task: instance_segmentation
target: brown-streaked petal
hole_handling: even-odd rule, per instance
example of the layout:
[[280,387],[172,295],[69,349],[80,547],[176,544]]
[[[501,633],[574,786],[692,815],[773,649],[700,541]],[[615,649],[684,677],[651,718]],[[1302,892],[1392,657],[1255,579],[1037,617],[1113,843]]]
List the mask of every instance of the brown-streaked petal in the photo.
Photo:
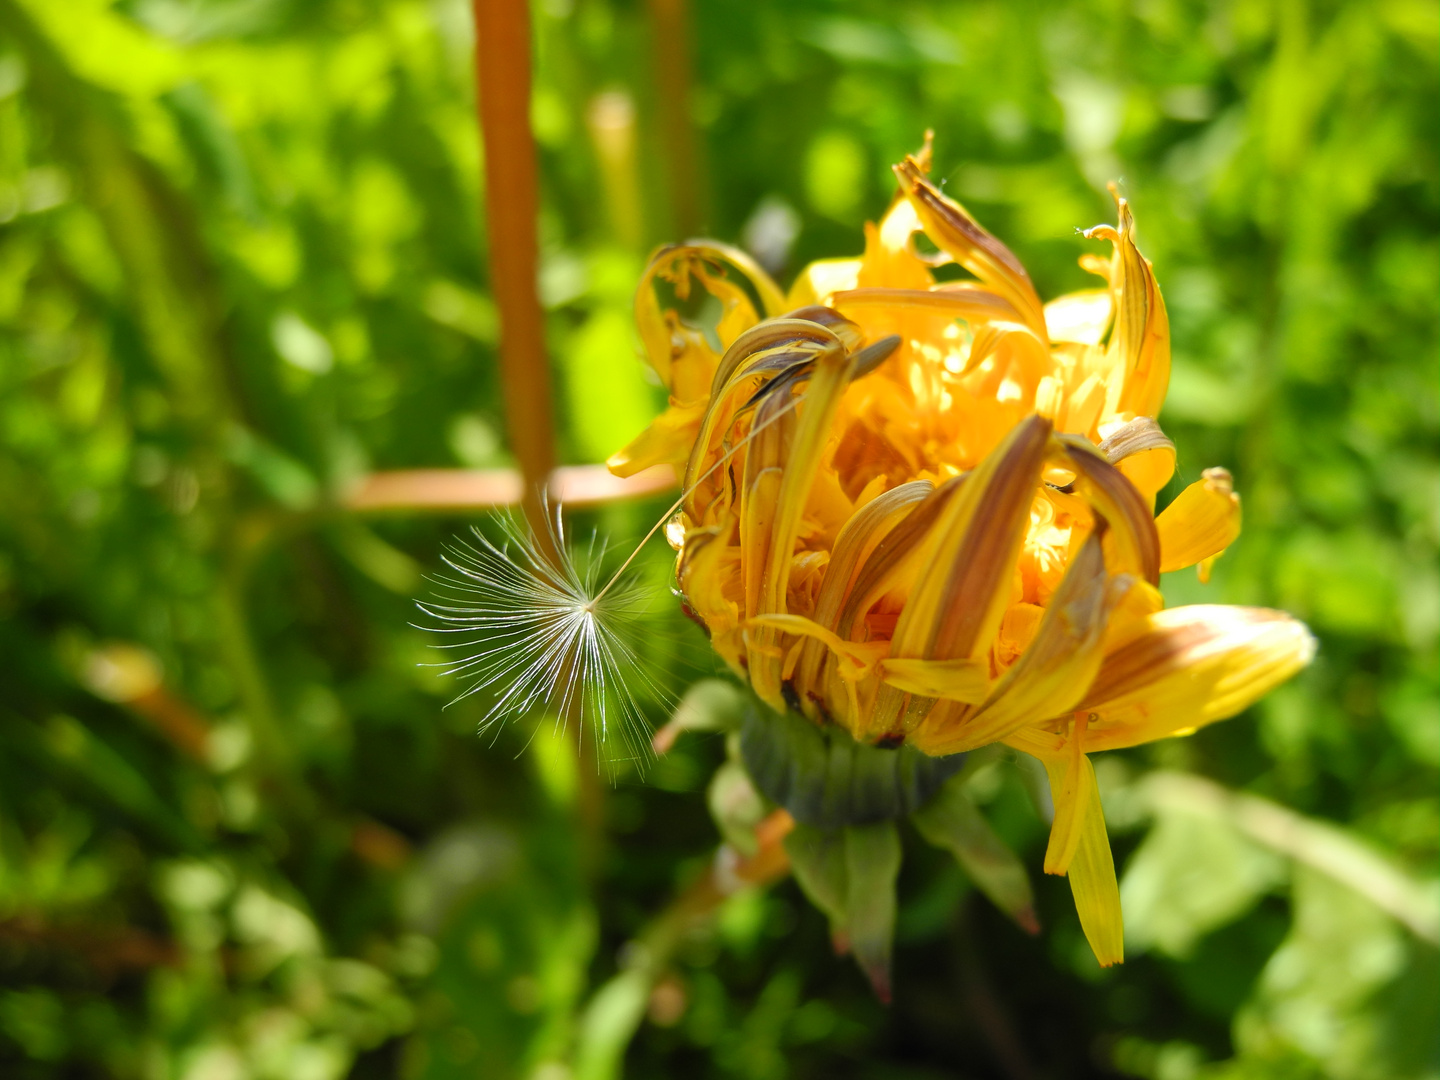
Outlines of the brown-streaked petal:
[[1016,425],[1003,442],[972,472],[958,495],[936,522],[927,558],[896,628],[892,652],[896,656],[932,659],[976,657],[990,647],[1010,593],[1016,559],[1028,525],[1031,507],[1051,437],[1051,423],[1034,414]]
[[949,480],[938,486],[931,492],[885,536],[865,560],[845,598],[836,627],[839,636],[855,639],[856,624],[881,597],[896,587],[917,564],[924,553],[924,543],[934,523],[961,489],[969,474]]
[[784,318],[804,320],[819,324],[834,333],[847,351],[853,351],[859,347],[863,339],[859,326],[833,307],[817,304],[810,304],[796,307],[785,314]]
[[992,288],[1013,303],[1028,326],[1043,338],[1046,334],[1042,305],[1025,268],[1009,249],[981,226],[961,205],[943,194],[928,180],[914,157],[909,157],[893,168],[902,189],[914,207],[928,235],[939,247]]
[[[750,595],[749,556],[747,552],[747,615],[787,613],[787,593],[794,551],[804,511],[831,431],[836,410],[858,362],[858,354],[847,355],[839,345],[817,353],[814,368],[793,425],[794,435],[784,448],[782,481],[775,493],[775,506],[769,536],[764,544],[764,565],[756,609],[748,607]],[[750,680],[757,693],[768,702],[782,701],[780,631],[762,628],[748,635],[750,658]]]
[[1087,751],[1127,747],[1182,733],[1234,715],[1306,666],[1313,657],[1316,643],[1304,625],[1286,613],[1268,609],[1218,605],[1195,605],[1158,612],[1146,619],[1144,628],[1107,656],[1079,709],[1092,716],[1084,743]]
[[[813,617],[817,624],[829,630],[837,630],[844,603],[857,572],[882,541],[933,491],[933,485],[924,479],[903,484],[879,495],[863,506],[845,523],[836,539],[829,564],[817,597]],[[813,641],[805,644],[794,678],[801,701],[809,708],[812,698],[821,695],[820,673],[827,653],[821,642]]]
[[1241,498],[1234,492],[1231,474],[1221,467],[1204,470],[1201,480],[1188,486],[1155,520],[1160,543],[1162,573],[1182,569],[1219,555],[1238,537],[1241,527]]
[[[723,445],[742,410],[756,401],[757,393],[764,381],[780,377],[766,367],[776,353],[784,355],[783,363],[788,369],[809,365],[806,356],[829,350],[843,352],[843,345],[832,331],[817,323],[801,319],[772,319],[742,334],[727,351],[716,371],[713,390],[686,467],[684,489],[688,494],[685,509],[694,521],[703,520],[713,485],[702,485],[701,481],[723,456],[724,450],[717,446],[717,440]],[[740,463],[750,455],[736,453]]]
[[1064,449],[1067,462],[1077,471],[1076,488],[1108,523],[1110,528],[1106,535],[1105,548],[1112,572],[1132,574],[1152,584],[1158,583],[1160,560],[1159,540],[1149,505],[1134,485],[1091,444],[1086,440],[1072,436],[1057,436]]
[[1153,502],[1155,496],[1171,478],[1175,470],[1176,454],[1174,443],[1163,433],[1155,419],[1140,415],[1109,434],[1099,445],[1099,450],[1132,482],[1142,495]]
[[1085,541],[1047,607],[1035,639],[995,685],[978,710],[956,723],[941,725],[924,722],[910,735],[910,743],[928,754],[943,755],[972,749],[1001,740],[1023,726],[1070,713],[1084,696],[1101,665],[1108,616],[1128,590],[1133,578],[1113,579],[1106,573],[1100,536],[1093,532]]

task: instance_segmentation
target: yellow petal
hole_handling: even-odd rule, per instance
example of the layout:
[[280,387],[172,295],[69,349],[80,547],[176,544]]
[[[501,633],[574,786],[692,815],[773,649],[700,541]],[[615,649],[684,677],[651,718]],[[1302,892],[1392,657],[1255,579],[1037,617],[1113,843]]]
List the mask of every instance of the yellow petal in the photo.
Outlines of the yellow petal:
[[1127,747],[1184,732],[1233,716],[1303,668],[1313,657],[1316,643],[1304,625],[1285,613],[1267,609],[1214,605],[1193,605],[1159,612],[1146,618],[1143,629],[1107,656],[1079,709],[1091,715],[1085,745],[1087,751]]
[[927,697],[977,703],[983,701],[990,691],[989,661],[968,659],[928,660],[909,658],[891,658],[879,663],[879,673],[882,680],[902,691]]
[[[832,632],[839,627],[844,606],[858,573],[878,547],[891,533],[934,490],[930,481],[920,480],[900,485],[866,503],[848,519],[836,538],[831,558],[816,600],[813,617],[817,624]],[[812,640],[803,649],[794,677],[797,694],[806,712],[812,714],[816,702],[824,701],[833,715],[839,702],[826,701],[822,673],[827,653],[821,642]]]
[[1133,578],[1112,583],[1105,571],[1099,536],[1092,534],[1085,542],[1047,608],[1035,639],[1014,665],[1004,674],[978,712],[957,722],[941,724],[923,723],[909,736],[912,744],[926,753],[943,756],[996,742],[1022,726],[1069,713],[1081,699],[1100,668],[1108,614],[1128,589]]
[[1028,525],[1036,486],[1049,444],[1051,424],[1036,415],[1016,425],[1004,441],[976,468],[934,526],[929,557],[896,627],[893,651],[896,656],[938,659],[977,657],[989,649],[1008,603],[1016,559]]
[[833,293],[856,288],[861,265],[861,259],[827,259],[810,263],[802,270],[792,286],[786,300],[786,306],[793,309],[813,304],[824,304]]
[[1170,372],[1170,349],[1168,315],[1150,263],[1140,253],[1134,242],[1134,218],[1127,201],[1116,196],[1120,229],[1103,226],[1085,232],[1086,237],[1109,239],[1114,244],[1116,269],[1112,274],[1112,287],[1117,295],[1117,313],[1110,348],[1120,364],[1120,378],[1111,388],[1114,393],[1109,412],[1153,417],[1158,415],[1168,388]]
[[865,228],[866,244],[856,287],[872,287],[924,289],[933,284],[933,275],[929,265],[914,252],[912,241],[913,234],[923,228],[913,206],[906,200],[897,200],[891,207],[878,227],[867,223]]
[[954,478],[938,486],[890,531],[865,560],[845,598],[837,624],[837,631],[844,637],[854,637],[856,624],[885,594],[907,582],[919,569],[926,552],[925,542],[934,524],[963,489],[968,477]]
[[971,283],[956,283],[929,289],[869,288],[863,287],[835,293],[831,301],[838,310],[860,313],[869,308],[881,308],[887,311],[911,311],[944,315],[977,323],[993,320],[1017,320],[1022,317],[1011,301],[992,291]]
[[1102,341],[1113,314],[1112,298],[1108,288],[1075,292],[1060,297],[1044,306],[1044,316],[1049,338],[1054,342],[1067,341],[1097,346]]
[[1166,437],[1156,421],[1146,415],[1135,418],[1109,433],[1098,448],[1106,456],[1152,505],[1156,494],[1168,483],[1175,470],[1176,454],[1174,444]]
[[911,156],[893,169],[927,234],[940,248],[991,288],[1012,302],[1026,324],[1042,338],[1046,333],[1042,306],[1027,272],[1009,249],[981,226],[961,205],[943,194],[925,178],[918,162]]
[[1081,842],[1086,819],[1096,807],[1092,805],[1099,792],[1093,766],[1079,749],[1083,744],[1083,729],[1073,734],[1068,743],[1075,750],[1066,756],[1043,759],[1051,789],[1055,813],[1044,861],[1044,872],[1061,876],[1067,873]]
[[[783,296],[768,274],[744,251],[715,241],[699,241],[681,245],[665,245],[653,254],[635,294],[635,317],[648,361],[670,391],[688,403],[691,397],[678,386],[683,381],[707,383],[717,359],[700,334],[678,332],[672,312],[662,311],[655,287],[657,277],[671,282],[677,295],[685,299],[696,281],[721,303],[721,315],[717,329],[724,348],[740,333],[765,317],[779,315],[783,309]],[[761,301],[761,311],[757,311],[742,281],[750,286]],[[686,372],[687,367],[702,369],[695,373]]]
[[1190,566],[1220,554],[1238,537],[1241,526],[1241,506],[1239,496],[1234,493],[1230,473],[1224,469],[1215,468],[1204,471],[1201,480],[1188,486],[1155,520],[1160,541],[1160,571],[1167,572]]
[[1071,436],[1060,436],[1068,462],[1077,472],[1075,487],[1111,527],[1105,538],[1107,564],[1113,572],[1128,573],[1152,584],[1158,583],[1160,564],[1159,541],[1149,505],[1133,484],[1088,441]]
[[615,476],[628,477],[656,464],[670,464],[682,469],[689,456],[696,435],[702,422],[706,406],[702,403],[694,406],[672,405],[658,417],[637,437],[607,460],[606,466]]
[[1113,859],[1097,787],[1091,784],[1090,805],[1082,822],[1080,840],[1068,870],[1068,877],[1082,928],[1099,964],[1104,968],[1123,961],[1123,918]]

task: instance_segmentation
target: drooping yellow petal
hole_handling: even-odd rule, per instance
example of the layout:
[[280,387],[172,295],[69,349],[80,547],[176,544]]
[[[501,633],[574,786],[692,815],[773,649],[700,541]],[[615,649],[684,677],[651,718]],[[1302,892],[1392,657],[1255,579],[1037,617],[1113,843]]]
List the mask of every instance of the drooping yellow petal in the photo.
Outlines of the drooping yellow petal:
[[1081,842],[1085,820],[1093,810],[1092,798],[1098,791],[1093,765],[1082,751],[1084,718],[1080,716],[1074,722],[1076,727],[1067,742],[1067,750],[1064,754],[1042,759],[1047,771],[1055,813],[1044,861],[1044,869],[1047,874],[1063,875],[1067,873]]
[[1087,751],[1127,747],[1173,735],[1233,716],[1308,664],[1314,655],[1315,643],[1305,626],[1286,613],[1267,609],[1213,605],[1197,605],[1161,611],[1146,618],[1144,629],[1107,656],[1079,709],[1091,715],[1085,746]]
[[1156,528],[1160,538],[1161,572],[1167,572],[1191,566],[1220,554],[1238,537],[1241,527],[1241,505],[1239,496],[1234,492],[1230,472],[1221,468],[1205,469],[1200,481],[1190,485],[1156,518]]
[[1090,805],[1081,822],[1080,839],[1067,874],[1083,931],[1100,965],[1106,968],[1124,960],[1123,918],[1113,858],[1097,787],[1092,784],[1089,796]]

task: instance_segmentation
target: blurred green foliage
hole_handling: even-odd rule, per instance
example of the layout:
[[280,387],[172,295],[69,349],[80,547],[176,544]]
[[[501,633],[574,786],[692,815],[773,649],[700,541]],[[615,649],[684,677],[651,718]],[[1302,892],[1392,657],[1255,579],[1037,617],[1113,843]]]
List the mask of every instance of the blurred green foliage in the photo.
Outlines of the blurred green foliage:
[[[1164,582],[1169,600],[1279,605],[1308,620],[1323,642],[1316,665],[1242,719],[1098,762],[1124,881],[1131,960],[1103,973],[1089,958],[1062,881],[1038,881],[1043,936],[1029,940],[986,906],[951,861],[906,837],[894,1006],[880,1007],[791,883],[733,897],[710,929],[683,937],[666,972],[646,972],[646,923],[714,851],[703,786],[724,755],[717,739],[690,735],[642,779],[631,770],[605,791],[599,837],[576,823],[586,784],[571,746],[544,726],[475,739],[486,704],[436,673],[410,603],[460,520],[346,514],[342,498],[370,469],[506,463],[495,359],[497,320],[485,281],[468,12],[463,0],[0,0],[0,1058],[5,1077],[241,1078],[611,1076],[872,1077],[1418,1078],[1440,1076],[1435,931],[1440,824],[1437,301],[1440,297],[1439,16],[1430,0],[900,1],[693,0],[694,115],[703,183],[678,194],[665,130],[650,7],[628,0],[537,0],[534,117],[544,180],[542,279],[566,460],[597,461],[632,436],[660,404],[636,357],[627,304],[647,247],[691,227],[747,245],[783,276],[813,257],[852,254],[892,191],[887,166],[936,128],[938,176],[1023,257],[1045,297],[1082,284],[1077,229],[1111,217],[1105,182],[1122,181],[1171,308],[1176,370],[1163,424],[1181,449],[1175,491],[1210,464],[1230,467],[1246,503],[1245,532],[1205,587],[1185,573]],[[994,760],[968,781],[999,830],[1038,870],[1043,824],[1012,761]],[[1203,774],[1299,810],[1289,832],[1266,832],[1264,803],[1207,802],[1157,768]],[[713,667],[702,640],[665,611],[655,618],[689,666],[668,664],[673,687]],[[656,505],[588,515],[604,531],[637,536]]]

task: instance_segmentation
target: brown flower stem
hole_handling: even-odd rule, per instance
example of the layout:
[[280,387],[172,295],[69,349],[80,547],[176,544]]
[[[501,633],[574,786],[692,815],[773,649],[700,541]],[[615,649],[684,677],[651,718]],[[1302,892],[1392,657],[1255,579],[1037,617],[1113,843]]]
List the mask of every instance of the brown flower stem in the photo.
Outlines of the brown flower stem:
[[538,536],[544,536],[541,490],[555,463],[550,377],[545,348],[543,315],[537,292],[538,256],[538,190],[536,152],[529,120],[531,88],[531,34],[528,4],[523,0],[473,0],[478,105],[485,171],[485,218],[488,230],[490,282],[499,313],[501,374],[509,442],[520,464],[523,503]]

